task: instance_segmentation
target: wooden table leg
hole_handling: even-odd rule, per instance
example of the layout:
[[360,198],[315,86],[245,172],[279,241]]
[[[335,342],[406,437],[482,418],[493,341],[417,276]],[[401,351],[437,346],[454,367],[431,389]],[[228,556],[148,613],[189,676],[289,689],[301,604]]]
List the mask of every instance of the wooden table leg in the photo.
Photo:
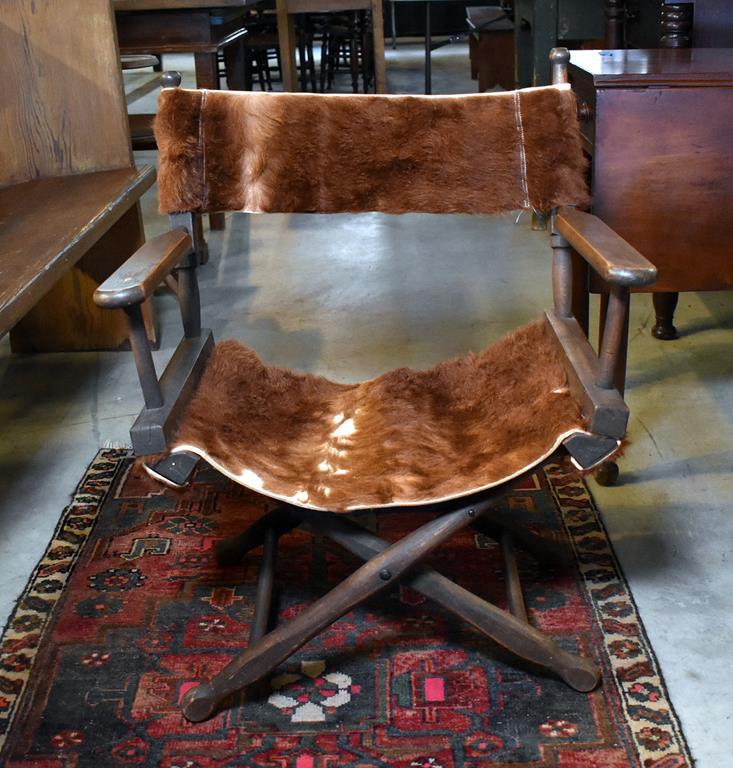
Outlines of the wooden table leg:
[[246,60],[245,37],[241,37],[223,48],[227,84],[228,90],[246,90]]
[[[198,52],[194,54],[196,83],[198,88],[213,90],[219,90],[218,64],[216,52]],[[210,230],[223,230],[225,227],[225,217],[223,213],[213,213],[209,215]]]
[[283,91],[297,91],[297,71],[295,53],[295,34],[294,17],[287,12],[286,0],[276,0],[278,35],[282,73]]
[[431,17],[430,0],[425,0],[425,64],[425,76],[424,91],[426,95],[430,95],[432,92],[431,54]]
[[618,49],[625,48],[625,37],[626,17],[627,11],[626,4],[626,0],[604,0],[605,32],[604,47],[608,49]]
[[[383,8],[382,0],[372,0],[371,8],[373,43],[374,66],[375,80],[375,93],[387,93],[385,54],[384,31]],[[394,9],[394,2],[391,7]]]
[[391,0],[390,4],[391,26],[392,50],[396,49],[397,45],[396,20],[395,0]]

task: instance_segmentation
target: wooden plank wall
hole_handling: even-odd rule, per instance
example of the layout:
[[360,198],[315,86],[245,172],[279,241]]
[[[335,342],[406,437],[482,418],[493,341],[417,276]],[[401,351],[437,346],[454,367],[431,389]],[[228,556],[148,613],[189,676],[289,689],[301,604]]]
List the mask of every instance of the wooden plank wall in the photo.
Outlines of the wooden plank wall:
[[127,124],[123,87],[117,47],[108,43],[117,38],[110,0],[0,0],[0,71],[3,75],[2,107],[0,113],[0,187],[40,178],[127,167],[133,163]]

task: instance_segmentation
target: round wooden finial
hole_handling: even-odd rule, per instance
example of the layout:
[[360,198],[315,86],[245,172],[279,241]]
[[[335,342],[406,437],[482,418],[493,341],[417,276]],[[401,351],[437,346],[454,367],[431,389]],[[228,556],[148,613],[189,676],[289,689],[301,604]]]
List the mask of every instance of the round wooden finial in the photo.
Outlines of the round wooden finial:
[[552,63],[561,63],[565,64],[569,63],[570,59],[570,53],[567,47],[553,47],[550,52],[550,59]]
[[162,88],[174,88],[180,86],[182,77],[180,72],[176,71],[167,71],[162,74],[160,82]]
[[552,67],[552,83],[557,84],[568,83],[568,76],[567,67],[570,60],[570,53],[568,49],[564,47],[557,47],[552,49],[549,56]]

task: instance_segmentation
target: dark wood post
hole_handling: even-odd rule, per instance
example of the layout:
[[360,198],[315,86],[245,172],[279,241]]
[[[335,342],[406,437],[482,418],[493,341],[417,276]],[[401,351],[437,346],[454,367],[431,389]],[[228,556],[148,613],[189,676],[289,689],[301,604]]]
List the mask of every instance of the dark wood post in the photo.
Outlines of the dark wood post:
[[562,319],[572,317],[573,291],[573,261],[572,252],[566,239],[556,231],[555,214],[554,211],[550,218],[551,226],[551,246],[553,251],[552,280],[554,306],[555,314]]
[[596,382],[600,388],[609,389],[615,388],[618,368],[618,359],[627,342],[628,332],[629,292],[628,287],[613,285],[608,296],[608,301],[600,348],[598,377]]
[[627,14],[626,0],[604,0],[604,13],[606,21],[605,26],[605,47],[608,49],[616,49],[625,48],[626,44],[625,40],[626,12]]
[[146,409],[155,409],[163,406],[164,400],[161,388],[159,383],[145,326],[144,318],[140,304],[135,304],[124,308],[130,324],[130,342],[143,394]]
[[556,47],[551,50],[549,57],[551,64],[552,85],[564,84],[569,82],[568,71],[568,65],[570,61],[570,53],[568,49],[564,47]]

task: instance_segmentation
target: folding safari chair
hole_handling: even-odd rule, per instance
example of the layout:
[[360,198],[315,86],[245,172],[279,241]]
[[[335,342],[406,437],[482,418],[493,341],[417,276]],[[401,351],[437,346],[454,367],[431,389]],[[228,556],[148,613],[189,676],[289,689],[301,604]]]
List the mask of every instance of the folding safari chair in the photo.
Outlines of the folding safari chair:
[[[129,315],[131,342],[146,405],[130,432],[136,454],[149,457],[148,471],[165,483],[183,487],[201,459],[235,481],[281,503],[242,534],[217,546],[219,563],[236,563],[247,551],[263,546],[254,618],[247,649],[214,678],[186,692],[181,710],[193,722],[208,718],[230,694],[262,678],[338,618],[400,579],[521,657],[550,669],[579,692],[593,690],[600,676],[592,662],[568,652],[527,622],[513,543],[541,555],[545,543],[529,531],[497,518],[491,502],[504,484],[537,466],[562,446],[578,469],[587,471],[614,456],[625,433],[629,411],[613,383],[613,370],[627,319],[629,289],[654,282],[656,269],[597,218],[574,207],[588,202],[574,95],[567,84],[567,49],[555,49],[553,86],[506,93],[441,97],[308,95],[184,90],[173,73],[166,76],[155,129],[160,152],[159,191],[161,210],[171,214],[172,230],[147,243],[95,292],[102,307],[123,308]],[[251,350],[235,342],[213,343],[212,332],[201,327],[196,269],[205,257],[200,216],[220,211],[494,213],[522,208],[550,213],[554,306],[541,321],[520,329],[477,355],[447,361],[426,372],[398,369],[361,384],[347,385],[264,365]],[[363,566],[292,620],[268,632],[277,538],[305,523],[366,562]],[[419,562],[465,525],[499,540],[504,555],[509,611],[492,605]],[[140,307],[164,279],[176,288],[185,336],[158,381]],[[573,249],[612,286],[600,352],[596,355],[571,311]],[[434,518],[396,543],[387,543],[341,512],[394,509],[421,505],[435,512]],[[332,174],[328,158],[338,157],[339,174]]]

